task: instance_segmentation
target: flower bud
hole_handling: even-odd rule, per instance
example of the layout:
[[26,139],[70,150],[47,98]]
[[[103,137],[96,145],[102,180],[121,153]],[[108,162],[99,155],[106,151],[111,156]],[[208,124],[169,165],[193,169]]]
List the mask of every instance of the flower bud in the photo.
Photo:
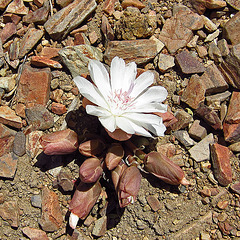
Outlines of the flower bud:
[[118,187],[119,180],[124,171],[127,169],[127,166],[122,160],[115,169],[111,171],[111,176],[113,183],[114,186],[116,191],[117,191],[117,187]]
[[108,169],[111,170],[115,168],[120,162],[124,155],[124,150],[121,144],[117,143],[113,143],[108,149],[105,159],[105,162]]
[[97,181],[102,174],[103,170],[101,166],[101,162],[98,158],[94,157],[95,158],[90,158],[85,160],[80,167],[79,174],[79,176],[82,182],[89,183],[93,183]]
[[79,218],[81,219],[85,219],[89,213],[96,202],[101,192],[101,184],[98,182],[91,184],[80,182],[80,183],[77,188],[69,205],[69,209],[71,213],[69,220],[69,224],[72,229],[75,229]]
[[44,135],[40,138],[40,144],[42,145],[44,153],[48,155],[59,155],[68,154],[73,152],[77,150],[78,144],[78,137],[76,133],[70,129],[60,131],[51,133]]
[[141,174],[139,170],[135,165],[132,165],[126,169],[121,176],[118,185],[118,194],[119,204],[121,208],[126,207],[128,204],[133,203],[136,199],[138,192],[140,188],[141,180]]
[[182,169],[168,158],[159,152],[151,152],[145,156],[144,165],[145,169],[152,174],[167,183],[174,185],[180,185],[178,184],[188,185],[189,183],[186,179],[184,175],[184,173]]
[[106,146],[105,145],[103,141],[99,139],[94,139],[81,143],[79,146],[79,151],[82,155],[90,157],[91,156],[95,156],[102,153]]

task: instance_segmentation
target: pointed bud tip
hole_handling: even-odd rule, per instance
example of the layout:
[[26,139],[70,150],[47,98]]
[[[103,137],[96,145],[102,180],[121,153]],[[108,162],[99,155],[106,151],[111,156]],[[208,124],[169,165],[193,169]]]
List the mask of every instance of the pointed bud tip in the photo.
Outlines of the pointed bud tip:
[[180,184],[185,185],[190,185],[190,183],[184,176],[180,182]]
[[79,218],[78,216],[72,213],[71,212],[69,219],[69,224],[72,229],[75,229],[77,225]]

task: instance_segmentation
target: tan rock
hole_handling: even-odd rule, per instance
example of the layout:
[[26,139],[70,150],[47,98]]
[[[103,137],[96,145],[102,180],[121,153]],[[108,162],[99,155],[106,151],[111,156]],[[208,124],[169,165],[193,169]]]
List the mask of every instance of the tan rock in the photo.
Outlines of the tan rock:
[[19,210],[18,205],[16,201],[7,201],[0,205],[0,216],[5,220],[11,225],[11,227],[17,228],[19,225]]
[[31,240],[49,240],[49,238],[48,238],[46,233],[43,231],[42,230],[30,227],[24,227],[22,230],[24,234],[28,236]]
[[18,116],[16,115],[15,111],[10,108],[11,107],[5,106],[1,106],[0,109],[0,123],[1,123],[17,128],[21,128],[22,126],[22,119]]
[[28,14],[29,8],[27,8],[24,4],[23,0],[13,0],[8,6],[6,10],[7,13],[12,13],[17,14],[24,15]]
[[57,230],[61,227],[63,223],[63,219],[59,203],[57,194],[50,190],[46,187],[44,187],[42,193],[42,215],[40,220],[40,224],[43,230],[49,232],[53,232]]
[[123,9],[124,9],[131,6],[134,7],[138,7],[136,8],[141,9],[145,7],[145,5],[141,2],[138,0],[124,0],[121,5],[122,5]]
[[149,39],[130,40],[122,41],[110,41],[107,45],[106,50],[104,56],[105,62],[110,65],[112,59],[116,56],[118,56],[124,59],[126,63],[132,62],[133,61],[137,63],[138,64],[145,63],[152,59],[160,52],[164,45],[163,46],[162,42],[155,38],[151,38]]

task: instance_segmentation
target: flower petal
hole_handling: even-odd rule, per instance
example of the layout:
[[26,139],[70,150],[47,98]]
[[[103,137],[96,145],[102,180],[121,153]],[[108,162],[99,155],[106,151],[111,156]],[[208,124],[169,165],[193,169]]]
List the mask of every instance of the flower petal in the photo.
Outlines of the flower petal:
[[95,104],[107,109],[108,109],[108,105],[105,100],[104,98],[96,87],[90,82],[84,78],[79,76],[78,76],[73,79],[73,80],[77,86],[79,90],[80,93],[90,101]]
[[162,118],[157,116],[153,114],[135,113],[125,113],[124,116],[139,126],[140,126],[147,130],[151,131],[154,135],[159,136],[163,136],[166,129],[166,128],[163,123]]
[[100,91],[103,96],[107,96],[110,94],[111,90],[110,86],[109,75],[106,69],[102,63],[97,60],[90,60],[88,67],[90,74],[92,80]]
[[116,117],[116,123],[117,127],[121,129],[127,133],[130,134],[134,134],[135,132],[134,128],[132,127],[131,122],[130,120],[124,117],[118,116],[120,117]]
[[112,132],[116,129],[116,120],[114,116],[112,115],[105,117],[99,117],[99,120],[104,127],[105,128],[109,131]]
[[148,89],[137,97],[134,101],[135,105],[140,106],[144,104],[150,103],[153,102],[163,102],[166,98],[168,94],[166,89],[164,87],[158,86],[154,86],[149,88]]
[[156,103],[147,103],[149,104],[145,104],[140,106],[136,105],[136,106],[134,105],[132,109],[132,111],[136,112],[149,113],[157,112],[164,113],[167,111],[167,106],[166,104]]
[[154,82],[154,74],[152,72],[148,71],[147,71],[143,73],[134,81],[134,86],[132,91],[130,95],[132,97],[136,97],[140,94],[148,87]]
[[128,63],[125,68],[124,73],[125,73],[124,75],[124,79],[122,79],[122,87],[121,85],[123,92],[126,91],[126,92],[131,91],[131,86],[133,83],[136,77],[137,71],[137,66],[135,62],[130,62],[132,63]]
[[125,72],[125,64],[124,60],[116,56],[117,57],[114,57],[111,63],[110,72],[111,78],[111,82],[112,92],[113,92],[122,88],[122,82],[124,78]]
[[108,117],[113,114],[111,114],[111,113],[104,108],[97,106],[91,105],[87,105],[86,108],[86,112],[91,115],[93,115],[99,117]]

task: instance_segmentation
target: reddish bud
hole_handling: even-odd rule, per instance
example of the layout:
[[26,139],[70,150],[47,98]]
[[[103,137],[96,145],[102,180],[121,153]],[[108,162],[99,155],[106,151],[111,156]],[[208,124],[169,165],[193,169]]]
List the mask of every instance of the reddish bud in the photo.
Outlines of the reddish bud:
[[182,169],[168,158],[162,154],[158,152],[151,152],[145,156],[144,165],[145,169],[149,172],[167,183],[174,185],[180,185],[178,184],[188,185],[189,183],[186,179],[184,175],[184,173]]
[[113,143],[108,150],[106,155],[105,162],[108,169],[111,170],[117,167],[124,155],[124,150],[121,144],[117,143]]
[[88,215],[92,208],[96,202],[101,192],[101,184],[98,182],[91,184],[80,182],[80,183],[77,188],[69,205],[69,209],[71,213],[69,220],[69,225],[70,223],[71,228],[75,229],[76,226],[79,218],[81,219],[85,219]]
[[135,165],[132,165],[126,169],[122,174],[119,181],[117,191],[118,189],[118,194],[119,204],[121,208],[126,207],[128,204],[133,203],[136,199],[138,192],[140,188],[141,180],[141,174],[139,170]]
[[103,170],[101,166],[101,162],[97,157],[93,158],[86,159],[80,167],[79,174],[79,176],[82,182],[89,183],[93,183],[97,181],[102,174]]
[[113,183],[114,186],[116,191],[117,191],[117,187],[118,187],[119,180],[124,171],[127,169],[127,166],[123,161],[119,163],[117,167],[113,170],[111,171],[111,175]]
[[44,153],[48,155],[59,155],[68,154],[73,152],[77,150],[78,144],[78,139],[77,134],[73,131],[69,129],[64,130],[44,135],[40,138],[40,144],[42,145]]
[[79,151],[82,155],[90,157],[91,156],[95,156],[101,154],[102,152],[105,148],[106,147],[103,141],[99,139],[93,139],[82,143],[82,144],[79,145]]

